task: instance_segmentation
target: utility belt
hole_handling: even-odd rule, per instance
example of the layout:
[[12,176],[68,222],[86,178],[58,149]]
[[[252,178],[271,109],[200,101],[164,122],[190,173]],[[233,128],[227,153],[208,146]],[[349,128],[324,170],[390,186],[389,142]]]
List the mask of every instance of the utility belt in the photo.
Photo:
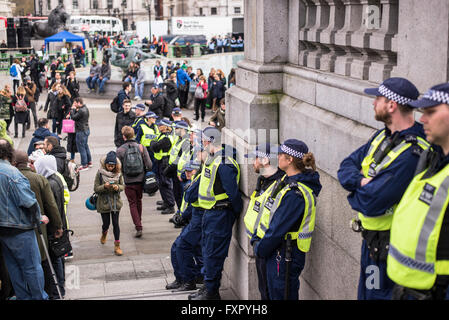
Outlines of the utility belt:
[[209,210],[223,210],[232,209],[232,207],[231,203],[227,200],[220,200],[215,203],[215,205]]
[[392,296],[392,300],[408,300],[409,295],[417,300],[445,300],[449,284],[449,276],[437,276],[435,284],[431,289],[427,290],[420,290],[404,287],[396,284],[393,290]]
[[388,256],[390,237],[390,230],[383,231],[369,230],[364,229],[362,225],[360,220],[354,218],[351,222],[351,229],[355,232],[361,233],[362,237],[366,242],[368,249],[370,253],[369,257],[377,263],[382,262],[386,262]]

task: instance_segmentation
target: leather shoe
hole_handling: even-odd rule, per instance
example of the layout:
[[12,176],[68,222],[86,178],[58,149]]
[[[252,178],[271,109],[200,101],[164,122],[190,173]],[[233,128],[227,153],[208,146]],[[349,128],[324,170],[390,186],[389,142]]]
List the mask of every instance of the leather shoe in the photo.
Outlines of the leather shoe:
[[177,289],[181,287],[182,283],[181,281],[175,280],[175,281],[171,283],[166,285],[166,289],[168,290],[172,290]]
[[218,291],[211,293],[206,290],[200,294],[195,297],[191,298],[189,296],[189,300],[221,300],[221,298]]
[[160,200],[159,200],[155,203],[160,206],[164,205],[164,201]]
[[180,291],[189,291],[196,290],[197,288],[195,282],[196,281],[190,281],[192,282],[187,282],[183,283],[180,287],[175,290],[172,290],[177,292]]
[[161,211],[167,209],[168,207],[168,206],[164,204],[165,205],[159,206],[158,205],[157,210]]

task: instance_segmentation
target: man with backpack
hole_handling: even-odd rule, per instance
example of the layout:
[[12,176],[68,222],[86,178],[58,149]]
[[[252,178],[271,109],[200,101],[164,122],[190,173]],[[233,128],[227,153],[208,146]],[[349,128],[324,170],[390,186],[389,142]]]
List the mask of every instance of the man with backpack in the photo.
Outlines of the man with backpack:
[[118,93],[111,103],[110,107],[112,112],[117,113],[122,112],[123,110],[123,104],[125,100],[130,100],[130,99],[129,95],[132,89],[132,84],[129,82],[123,82],[122,88]]
[[117,156],[120,160],[122,164],[122,169],[125,185],[125,193],[128,200],[132,219],[136,229],[135,237],[140,238],[142,235],[142,224],[141,220],[142,212],[142,206],[143,184],[146,172],[152,170],[152,164],[147,149],[137,142],[136,142],[133,128],[129,126],[124,126],[121,130],[125,143],[117,149]]

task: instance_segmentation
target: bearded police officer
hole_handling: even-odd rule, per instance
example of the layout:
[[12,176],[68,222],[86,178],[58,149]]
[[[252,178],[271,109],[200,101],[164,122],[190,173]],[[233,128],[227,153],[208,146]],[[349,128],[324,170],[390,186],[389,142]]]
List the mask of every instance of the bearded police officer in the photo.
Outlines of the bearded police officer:
[[264,204],[262,216],[255,235],[250,240],[254,248],[254,252],[257,257],[265,259],[268,296],[269,300],[298,300],[299,285],[299,277],[305,265],[305,254],[309,251],[313,232],[315,225],[316,198],[322,189],[313,154],[309,152],[307,145],[303,142],[295,139],[288,139],[278,148],[278,167],[286,173],[282,178],[277,180]]
[[199,184],[198,197],[199,208],[204,209],[202,229],[203,257],[205,290],[199,294],[188,298],[194,300],[201,300],[220,299],[219,290],[224,262],[227,256],[232,234],[232,227],[241,210],[243,205],[239,188],[240,172],[240,168],[235,159],[236,155],[235,149],[229,146],[221,144],[221,133],[215,127],[208,127],[203,130],[202,137],[202,143],[208,155],[201,171],[201,176]]
[[[277,147],[268,143],[257,146],[255,150],[245,155],[246,158],[253,159],[253,168],[255,173],[260,175],[258,178],[255,191],[251,194],[250,201],[244,219],[247,236],[251,239],[256,232],[259,225],[265,203],[269,196],[277,180],[282,178],[285,173],[277,167]],[[266,264],[265,259],[256,256],[256,267],[259,283],[259,289],[262,300],[269,300],[268,294],[266,274]]]
[[423,114],[420,118],[428,141],[432,144],[431,148],[422,154],[413,179],[405,192],[394,213],[391,231],[390,246],[387,263],[387,275],[397,284],[393,294],[393,299],[414,299],[425,300],[449,298],[449,215],[448,211],[449,191],[449,83],[445,83],[432,87],[420,100],[410,103],[413,108],[421,108]]
[[419,92],[411,82],[402,78],[391,78],[386,80],[377,88],[365,89],[365,93],[376,96],[373,103],[375,115],[375,119],[384,123],[385,128],[376,132],[369,141],[342,161],[338,174],[338,179],[343,187],[350,192],[348,200],[352,208],[357,211],[359,220],[354,219],[352,223],[353,230],[362,234],[361,266],[358,293],[358,299],[362,300],[375,299],[391,299],[393,283],[386,274],[386,260],[388,252],[390,231],[394,210],[411,180],[420,155],[429,146],[425,139],[424,131],[421,124],[415,122],[413,109],[408,105],[419,97]]

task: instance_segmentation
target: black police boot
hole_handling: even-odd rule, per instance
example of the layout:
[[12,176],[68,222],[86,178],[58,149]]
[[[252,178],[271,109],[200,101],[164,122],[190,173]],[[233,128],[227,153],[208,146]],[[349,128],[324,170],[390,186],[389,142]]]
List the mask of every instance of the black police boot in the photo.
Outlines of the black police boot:
[[171,214],[175,213],[175,211],[174,207],[167,207],[166,209],[161,212],[161,214]]
[[164,201],[160,200],[159,200],[155,203],[160,206],[164,205]]
[[202,294],[206,289],[205,285],[201,286],[200,286],[198,291],[194,293],[188,295],[188,300],[191,300]]
[[186,282],[181,285],[178,289],[172,291],[177,291],[175,292],[182,291],[190,291],[195,290],[197,289],[195,281],[189,281],[191,282]]
[[195,297],[191,299],[189,297],[189,300],[222,300],[218,291],[214,292],[210,292],[206,290],[202,292],[202,293]]
[[181,287],[183,283],[180,281],[179,281],[176,279],[175,281],[171,283],[166,285],[166,289],[168,290],[172,290],[177,289]]
[[200,276],[196,277],[195,282],[197,284],[204,284],[204,278],[201,274]]
[[162,211],[167,209],[168,207],[168,205],[164,204],[162,205],[157,207],[157,210]]
[[169,220],[169,222],[174,223],[175,223],[175,218],[177,215],[177,213],[175,213]]

